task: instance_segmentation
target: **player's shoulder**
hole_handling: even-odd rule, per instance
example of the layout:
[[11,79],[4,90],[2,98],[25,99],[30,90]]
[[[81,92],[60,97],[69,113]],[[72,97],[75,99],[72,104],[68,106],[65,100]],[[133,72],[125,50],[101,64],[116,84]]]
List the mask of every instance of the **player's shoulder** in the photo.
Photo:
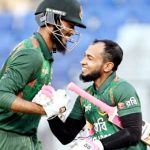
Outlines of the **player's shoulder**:
[[116,77],[113,81],[113,83],[114,89],[118,91],[118,90],[121,91],[135,91],[135,89],[133,85],[126,80],[122,78],[118,77]]
[[13,58],[20,57],[26,57],[27,59],[34,60],[38,61],[42,59],[42,54],[38,49],[31,46],[27,46],[27,44],[24,44],[27,42],[23,41],[17,45],[12,52],[11,56],[15,57]]
[[31,47],[24,47],[24,44],[23,46],[21,42],[12,52],[10,55],[9,59],[9,63],[14,64],[26,64],[26,65],[34,67],[41,66],[43,62],[43,57],[42,55],[38,50]]

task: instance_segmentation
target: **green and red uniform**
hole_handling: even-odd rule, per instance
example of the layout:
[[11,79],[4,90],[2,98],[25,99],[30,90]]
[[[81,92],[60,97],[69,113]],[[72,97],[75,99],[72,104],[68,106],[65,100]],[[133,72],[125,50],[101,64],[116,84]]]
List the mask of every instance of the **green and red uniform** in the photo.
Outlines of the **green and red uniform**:
[[85,99],[78,97],[70,114],[64,123],[57,117],[53,119],[48,121],[51,129],[57,138],[64,144],[71,142],[85,125],[87,121],[90,123],[94,130],[94,134],[92,136],[93,139],[97,139],[101,141],[104,146],[104,148],[108,150],[112,149],[121,150],[145,150],[147,149],[145,144],[138,140],[141,136],[142,116],[141,118],[141,106],[140,101],[135,89],[127,81],[123,80],[118,77],[116,77],[116,73],[114,71],[97,90],[94,85],[90,86],[85,90],[95,97],[101,100],[106,103],[110,106],[117,106],[118,110],[118,114],[120,118],[125,129],[120,129],[110,122],[108,120],[108,115],[99,108],[91,103]]
[[[53,58],[52,54],[49,50],[44,40],[39,33],[35,33],[32,37],[21,42],[12,52],[6,61],[1,71],[0,78],[0,132],[3,134],[0,134],[0,149],[4,149],[7,150],[7,144],[4,144],[6,140],[10,140],[10,144],[14,142],[18,145],[17,149],[15,148],[15,144],[12,145],[12,150],[23,149],[28,150],[33,149],[34,145],[38,144],[37,138],[36,133],[37,135],[37,128],[41,117],[40,115],[32,114],[18,113],[10,111],[11,105],[16,98],[17,95],[24,99],[28,101],[32,101],[33,97],[36,95],[43,85],[51,82],[52,74],[52,66]],[[21,141],[23,140],[25,141],[24,145]],[[18,135],[18,139],[13,138],[11,137],[17,137]],[[33,140],[33,143],[29,143],[32,142]],[[26,136],[26,141],[25,139]],[[20,140],[19,139],[20,136]],[[33,148],[32,145],[33,144]]]

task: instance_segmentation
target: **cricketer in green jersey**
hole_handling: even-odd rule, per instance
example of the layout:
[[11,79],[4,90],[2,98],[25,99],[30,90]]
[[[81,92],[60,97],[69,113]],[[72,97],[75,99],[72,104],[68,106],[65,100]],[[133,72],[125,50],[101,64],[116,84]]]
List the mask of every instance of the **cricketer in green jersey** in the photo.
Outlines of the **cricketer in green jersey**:
[[95,40],[87,49],[83,58],[81,62],[82,68],[82,72],[79,78],[85,82],[93,81],[94,83],[86,89],[87,92],[111,106],[117,106],[118,110],[118,114],[120,118],[123,129],[121,129],[113,124],[108,120],[108,115],[99,108],[91,103],[85,99],[78,97],[70,114],[64,123],[58,117],[48,120],[50,127],[55,136],[59,139],[62,144],[67,144],[74,140],[77,135],[85,125],[86,123],[90,124],[90,128],[93,130],[93,134],[89,137],[82,140],[78,140],[75,147],[72,149],[77,150],[134,150],[146,150],[147,148],[145,144],[141,141],[142,123],[141,103],[137,93],[134,87],[126,81],[118,77],[116,74],[117,69],[122,60],[123,56],[123,52],[121,48],[117,43],[110,40]]
[[[37,128],[42,114],[43,115],[48,115],[48,118],[55,114],[59,113],[59,109],[64,105],[58,107],[55,111],[50,108],[52,106],[47,107],[47,104],[43,109],[43,107],[33,102],[32,101],[39,91],[43,85],[46,85],[50,83],[52,78],[52,74],[53,52],[56,51],[60,52],[64,54],[67,50],[66,44],[70,41],[75,45],[77,45],[78,41],[71,41],[71,36],[79,36],[80,34],[75,31],[75,25],[84,28],[86,26],[82,23],[81,12],[81,7],[79,2],[75,0],[43,0],[38,6],[35,12],[35,17],[39,27],[38,31],[34,33],[31,37],[22,41],[21,43],[16,46],[6,61],[1,71],[0,76],[0,150],[41,150],[41,145],[37,138]],[[38,97],[39,101],[43,99],[43,95]]]

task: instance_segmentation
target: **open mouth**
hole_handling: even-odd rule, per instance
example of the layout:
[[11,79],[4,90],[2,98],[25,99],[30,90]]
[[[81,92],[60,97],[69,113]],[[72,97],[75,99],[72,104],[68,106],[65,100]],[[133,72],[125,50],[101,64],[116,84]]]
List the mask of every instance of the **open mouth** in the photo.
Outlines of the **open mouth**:
[[82,68],[82,72],[84,72],[88,70],[87,68],[83,67]]

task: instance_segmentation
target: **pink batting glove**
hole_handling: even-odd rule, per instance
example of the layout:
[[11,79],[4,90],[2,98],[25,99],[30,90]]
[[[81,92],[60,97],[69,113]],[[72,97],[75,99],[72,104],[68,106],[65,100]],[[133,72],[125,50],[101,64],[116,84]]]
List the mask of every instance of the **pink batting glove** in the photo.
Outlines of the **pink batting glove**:
[[40,91],[36,94],[32,101],[33,102],[43,106],[46,106],[50,104],[52,100],[52,98],[55,92],[54,88],[48,85],[43,85],[43,86]]
[[66,111],[66,107],[70,99],[69,98],[66,94],[66,91],[61,89],[56,90],[58,91],[53,90],[55,89],[49,85],[44,85],[38,93],[34,98],[32,101],[33,102],[34,102],[42,106],[43,106],[44,109],[47,115],[48,120],[53,118],[61,113],[65,112]]
[[48,85],[43,85],[41,91],[40,89],[41,93],[42,94],[43,94],[50,98],[53,97],[54,93],[56,92],[54,88],[52,86]]

